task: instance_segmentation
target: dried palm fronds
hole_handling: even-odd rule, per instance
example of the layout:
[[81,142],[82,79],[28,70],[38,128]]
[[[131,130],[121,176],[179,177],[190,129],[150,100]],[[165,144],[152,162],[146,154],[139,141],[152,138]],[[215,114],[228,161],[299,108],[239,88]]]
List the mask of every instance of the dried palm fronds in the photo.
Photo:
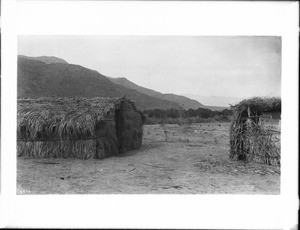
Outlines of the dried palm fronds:
[[[120,153],[119,149],[120,135],[129,132],[129,142],[141,144],[141,138],[133,135],[123,127],[116,126],[116,120],[121,120],[130,124],[129,130],[134,133],[138,132],[142,133],[142,114],[138,111],[132,102],[124,98],[93,98],[89,99],[85,98],[40,98],[38,99],[18,99],[18,106],[17,134],[18,144],[18,156],[43,157],[62,157],[66,158],[70,157],[83,159],[92,158],[101,158]],[[122,110],[128,110],[128,116],[118,118],[118,116],[124,116]],[[134,144],[137,149],[140,145]]]
[[260,123],[261,117],[264,113],[281,113],[281,98],[256,98],[245,100],[232,107],[234,114],[231,125],[230,132],[230,158],[236,160],[253,161],[273,165],[280,165],[280,130],[272,128],[272,124],[271,126],[261,122]]

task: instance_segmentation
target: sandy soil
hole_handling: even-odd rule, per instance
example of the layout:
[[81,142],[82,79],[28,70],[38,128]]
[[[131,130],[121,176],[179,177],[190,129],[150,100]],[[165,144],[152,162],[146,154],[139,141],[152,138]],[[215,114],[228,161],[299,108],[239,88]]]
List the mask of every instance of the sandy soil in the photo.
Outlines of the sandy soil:
[[254,163],[245,163],[229,160],[229,123],[216,124],[195,124],[187,126],[171,125],[165,125],[168,133],[168,138],[166,142],[163,128],[159,125],[145,125],[144,130],[144,139],[141,149],[128,152],[124,155],[98,160],[52,159],[35,159],[17,158],[17,194],[24,194],[143,194],[147,193],[154,194],[168,194],[172,193],[181,194],[280,194],[280,168]]

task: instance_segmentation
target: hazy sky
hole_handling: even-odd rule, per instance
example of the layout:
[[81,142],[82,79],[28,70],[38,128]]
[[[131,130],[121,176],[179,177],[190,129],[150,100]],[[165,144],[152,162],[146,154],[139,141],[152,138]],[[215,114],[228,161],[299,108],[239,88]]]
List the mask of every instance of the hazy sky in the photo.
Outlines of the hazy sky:
[[245,97],[260,96],[279,96],[281,87],[281,39],[277,37],[233,37],[187,36],[20,36],[18,44],[19,54],[31,56],[54,56],[62,58],[73,64],[78,64],[97,71],[104,75],[114,77],[125,77],[139,85],[164,93],[188,94],[197,94],[207,96]]

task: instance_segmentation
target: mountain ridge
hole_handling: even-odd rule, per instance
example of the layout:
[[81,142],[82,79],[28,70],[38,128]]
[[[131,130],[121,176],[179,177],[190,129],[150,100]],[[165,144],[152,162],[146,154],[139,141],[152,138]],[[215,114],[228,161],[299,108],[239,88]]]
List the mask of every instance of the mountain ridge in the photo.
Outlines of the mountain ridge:
[[151,109],[157,108],[162,109],[174,108],[178,109],[181,107],[177,104],[169,101],[156,98],[143,94],[135,90],[131,90],[125,87],[113,83],[105,76],[93,70],[77,65],[61,63],[51,63],[47,64],[39,60],[30,59],[19,56],[18,59],[18,74],[17,93],[19,98],[56,97],[106,97],[121,97],[125,96],[134,101],[140,110]]
[[68,62],[61,58],[60,58],[53,56],[41,56],[31,57],[24,55],[18,55],[18,57],[30,60],[34,60],[43,62],[47,64],[52,64],[56,63],[69,64]]
[[173,93],[164,94],[148,88],[140,86],[130,81],[126,78],[122,77],[123,78],[115,78],[109,77],[108,79],[112,81],[113,83],[118,84],[122,86],[127,88],[136,90],[141,93],[146,94],[153,97],[174,102],[178,104],[184,109],[197,109],[201,107],[203,109],[204,105],[197,101],[181,95],[171,94]]

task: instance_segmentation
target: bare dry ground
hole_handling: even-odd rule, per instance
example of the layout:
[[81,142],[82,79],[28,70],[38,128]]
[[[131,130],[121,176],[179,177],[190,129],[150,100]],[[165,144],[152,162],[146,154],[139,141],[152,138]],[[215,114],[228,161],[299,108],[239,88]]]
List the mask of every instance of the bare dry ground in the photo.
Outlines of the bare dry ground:
[[138,150],[128,152],[120,156],[112,157],[100,160],[52,159],[39,159],[17,158],[17,194],[146,194],[228,194],[280,194],[280,168],[251,162],[247,164],[229,160],[229,123],[210,123],[211,124],[173,125],[166,125],[168,138],[166,142],[163,128],[159,125],[145,125],[144,130],[144,138],[142,147]]

